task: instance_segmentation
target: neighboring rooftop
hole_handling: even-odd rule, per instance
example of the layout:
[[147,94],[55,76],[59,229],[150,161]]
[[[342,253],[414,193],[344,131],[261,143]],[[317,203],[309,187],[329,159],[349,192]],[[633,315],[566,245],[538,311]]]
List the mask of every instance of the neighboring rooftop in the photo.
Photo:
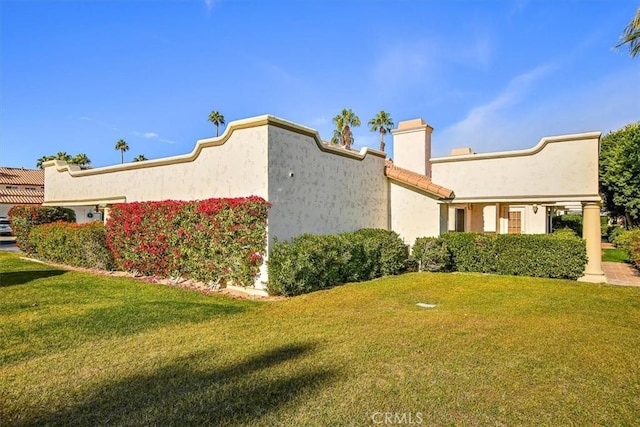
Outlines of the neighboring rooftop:
[[21,185],[44,186],[44,171],[36,169],[15,168],[7,167],[0,167],[0,185]]
[[14,189],[0,188],[0,203],[5,204],[34,204],[41,205],[44,201],[44,191],[40,188],[36,190],[28,190]]

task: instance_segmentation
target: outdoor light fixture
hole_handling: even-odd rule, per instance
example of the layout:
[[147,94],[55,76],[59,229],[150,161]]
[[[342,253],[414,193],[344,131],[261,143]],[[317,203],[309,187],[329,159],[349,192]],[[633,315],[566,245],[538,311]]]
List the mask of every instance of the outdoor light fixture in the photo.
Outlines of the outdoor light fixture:
[[536,214],[538,211],[538,206],[537,204],[533,204],[532,209],[533,209],[533,213]]

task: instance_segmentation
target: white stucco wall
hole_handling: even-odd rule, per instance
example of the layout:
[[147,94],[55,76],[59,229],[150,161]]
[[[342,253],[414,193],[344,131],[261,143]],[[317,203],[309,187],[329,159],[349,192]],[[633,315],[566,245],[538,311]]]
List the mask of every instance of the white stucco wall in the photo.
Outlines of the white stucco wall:
[[527,150],[497,153],[454,156],[431,159],[432,178],[435,183],[454,190],[456,195],[455,202],[526,201],[530,202],[541,201],[545,202],[574,200],[583,201],[598,201],[598,159],[600,132],[578,134],[545,138],[534,148]]
[[441,205],[437,200],[415,190],[394,181],[389,181],[389,192],[391,200],[390,221],[390,228],[398,233],[402,238],[406,244],[413,245],[417,237],[434,237],[440,235],[441,231],[441,206],[443,206],[446,213],[446,205]]
[[45,205],[94,205],[98,203],[173,200],[194,200],[215,197],[240,197],[256,195],[267,199],[267,126],[265,125],[237,129],[218,138],[198,141],[195,150],[190,154],[149,161],[85,170],[57,161],[45,162]]
[[388,195],[384,170],[384,154],[376,150],[364,149],[360,152],[347,152],[341,148],[329,149],[318,144],[319,136],[310,128],[306,133],[288,129],[285,122],[283,126],[269,125],[269,141],[268,164],[269,173],[268,198],[272,205],[269,214],[269,230],[270,242],[275,236],[281,241],[303,233],[330,234],[366,228],[388,228]]
[[413,119],[415,120],[404,121],[399,123],[399,128],[392,130],[394,151],[394,164],[399,167],[427,176],[431,176],[431,169],[429,160],[431,156],[431,135],[434,129],[421,119]]

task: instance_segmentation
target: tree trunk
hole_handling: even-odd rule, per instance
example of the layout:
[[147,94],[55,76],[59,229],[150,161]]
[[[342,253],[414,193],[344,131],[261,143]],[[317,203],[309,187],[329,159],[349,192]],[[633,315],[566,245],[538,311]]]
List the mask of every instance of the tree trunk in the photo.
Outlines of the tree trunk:
[[380,131],[380,151],[384,152],[385,150],[384,133],[385,135],[383,128],[381,128]]
[[345,148],[346,149],[350,149],[351,145],[351,137],[350,126],[346,125],[343,130],[343,140]]

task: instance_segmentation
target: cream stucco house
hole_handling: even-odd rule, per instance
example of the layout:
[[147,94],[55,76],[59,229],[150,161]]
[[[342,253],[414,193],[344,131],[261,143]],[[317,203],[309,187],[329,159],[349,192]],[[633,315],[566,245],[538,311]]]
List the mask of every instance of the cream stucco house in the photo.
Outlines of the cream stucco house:
[[[604,281],[600,263],[600,245],[598,175],[599,132],[544,138],[532,149],[476,155],[469,149],[454,150],[450,157],[431,158],[431,136],[433,128],[420,119],[401,122],[393,132],[394,160],[387,160],[384,152],[369,148],[354,151],[323,142],[315,130],[272,116],[262,116],[230,123],[222,137],[199,140],[191,153],[173,157],[85,170],[58,160],[45,163],[45,205],[100,207],[108,215],[110,204],[136,201],[191,200],[219,197],[261,196],[272,204],[268,219],[268,251],[274,239],[285,240],[302,233],[329,234],[369,227],[393,229],[410,245],[419,236],[435,236],[448,231],[479,231],[501,233],[549,233],[550,217],[555,209],[581,204],[584,214],[584,236],[587,241],[589,261],[584,280]],[[264,290],[267,277],[264,265],[255,287]]]

